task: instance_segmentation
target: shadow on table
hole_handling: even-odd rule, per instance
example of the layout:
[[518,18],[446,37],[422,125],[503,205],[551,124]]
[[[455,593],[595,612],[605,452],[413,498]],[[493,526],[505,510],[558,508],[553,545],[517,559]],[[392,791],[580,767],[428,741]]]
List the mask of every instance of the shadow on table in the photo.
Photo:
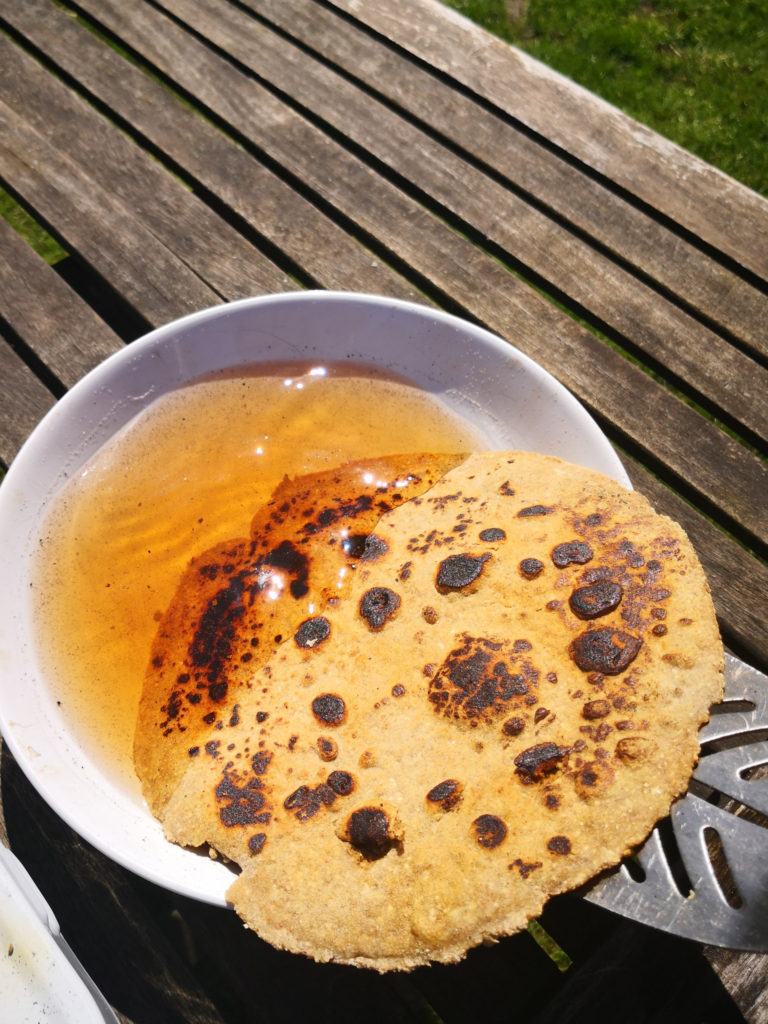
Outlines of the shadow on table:
[[541,920],[545,927],[572,957],[574,965],[562,973],[526,932],[471,951],[462,963],[384,975],[337,965],[322,965],[272,948],[244,928],[234,913],[171,894],[121,868],[80,839],[38,796],[5,748],[2,763],[2,802],[9,841],[50,904],[67,940],[115,1009],[132,1024],[227,1024],[311,1021],[316,1024],[399,1022],[431,1024],[601,1024],[743,1024],[744,1019],[697,945],[624,921],[571,895],[552,900]]

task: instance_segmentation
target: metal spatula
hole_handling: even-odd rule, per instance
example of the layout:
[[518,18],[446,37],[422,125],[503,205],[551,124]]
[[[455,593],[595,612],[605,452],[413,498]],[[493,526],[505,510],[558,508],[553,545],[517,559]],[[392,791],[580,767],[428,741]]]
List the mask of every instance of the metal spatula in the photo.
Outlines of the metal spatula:
[[761,775],[759,766],[768,766],[768,677],[732,656],[726,655],[725,696],[700,734],[701,757],[686,795],[673,805],[669,819],[659,824],[636,854],[591,887],[585,897],[592,902],[624,916],[686,938],[736,949],[768,951],[768,774]]

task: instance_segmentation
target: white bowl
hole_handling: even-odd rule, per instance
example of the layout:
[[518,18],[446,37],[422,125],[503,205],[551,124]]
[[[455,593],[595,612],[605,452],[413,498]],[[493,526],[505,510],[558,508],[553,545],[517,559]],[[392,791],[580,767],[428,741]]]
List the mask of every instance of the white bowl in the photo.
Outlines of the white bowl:
[[158,396],[205,374],[230,367],[279,361],[365,362],[396,373],[437,396],[481,430],[490,448],[535,450],[601,471],[629,487],[629,480],[613,448],[584,408],[551,376],[507,342],[459,318],[413,303],[350,293],[304,292],[242,300],[193,314],[153,331],[106,360],[69,391],[41,422],[21,450],[0,487],[0,557],[4,580],[0,593],[0,729],[15,758],[42,796],[70,826],[105,854],[149,880],[183,894],[221,905],[233,875],[223,864],[165,841],[160,826],[140,799],[117,786],[83,750],[65,723],[43,675],[34,638],[31,580],[32,555],[47,508],[59,489],[101,446]]

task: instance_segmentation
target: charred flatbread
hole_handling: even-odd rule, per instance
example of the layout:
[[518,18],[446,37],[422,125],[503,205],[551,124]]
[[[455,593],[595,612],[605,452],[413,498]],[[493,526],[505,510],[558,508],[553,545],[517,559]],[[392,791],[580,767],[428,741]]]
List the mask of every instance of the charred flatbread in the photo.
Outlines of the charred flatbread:
[[[595,473],[541,455],[499,452],[470,455],[429,487],[381,513],[347,562],[344,592],[292,603],[266,659],[229,664],[229,692],[191,741],[173,719],[155,717],[150,709],[168,705],[168,679],[187,672],[194,639],[216,594],[191,599],[194,575],[185,578],[166,618],[147,678],[136,751],[167,745],[174,780],[153,805],[170,840],[191,846],[209,843],[242,868],[228,895],[246,923],[272,944],[315,957],[385,970],[460,959],[470,946],[522,929],[551,895],[577,886],[618,861],[646,836],[686,786],[698,753],[697,730],[722,692],[722,648],[704,572],[680,526],[654,512],[644,498]],[[247,653],[255,620],[244,615],[228,623],[236,650]],[[154,757],[136,765],[152,799]],[[170,625],[181,639],[169,647]]]
[[350,566],[371,556],[365,549],[366,538],[384,513],[432,486],[444,472],[461,461],[462,455],[431,454],[377,458],[283,481],[251,521],[249,535],[216,545],[191,561],[158,628],[140,704],[134,744],[134,759],[148,805],[159,815],[187,767],[187,751],[204,740],[213,725],[218,731],[225,719],[237,718],[238,689],[249,683],[254,672],[293,631],[297,615],[308,609],[334,605],[343,593]]

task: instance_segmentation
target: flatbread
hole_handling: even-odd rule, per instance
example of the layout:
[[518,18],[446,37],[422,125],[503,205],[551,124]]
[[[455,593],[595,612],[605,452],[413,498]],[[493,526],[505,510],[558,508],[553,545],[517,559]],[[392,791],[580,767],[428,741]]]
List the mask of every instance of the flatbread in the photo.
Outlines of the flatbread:
[[[350,580],[342,596],[320,608],[295,606],[291,625],[257,668],[239,665],[232,694],[205,732],[174,746],[175,784],[158,812],[169,839],[193,847],[207,842],[243,868],[227,895],[246,923],[272,944],[316,958],[388,970],[460,959],[470,946],[522,929],[551,895],[576,887],[619,860],[642,840],[686,787],[698,753],[697,730],[722,692],[722,649],[706,578],[682,528],[654,512],[644,498],[591,471],[531,453],[473,454],[429,489],[381,516],[367,544],[348,562]],[[176,618],[173,606],[168,615],[190,643],[200,620]],[[168,665],[160,678],[151,666],[146,691],[168,682]],[[187,579],[173,605],[187,608]],[[248,644],[234,624],[240,650]]]
[[258,666],[266,662],[283,638],[292,634],[297,614],[303,617],[308,607],[323,608],[343,595],[351,560],[364,554],[365,538],[385,512],[428,489],[465,455],[430,454],[382,457],[284,480],[251,520],[249,536],[224,542],[192,559],[158,628],[139,708],[134,744],[134,759],[145,797],[153,813],[160,814],[187,766],[187,751],[230,717],[239,687],[247,684]]

